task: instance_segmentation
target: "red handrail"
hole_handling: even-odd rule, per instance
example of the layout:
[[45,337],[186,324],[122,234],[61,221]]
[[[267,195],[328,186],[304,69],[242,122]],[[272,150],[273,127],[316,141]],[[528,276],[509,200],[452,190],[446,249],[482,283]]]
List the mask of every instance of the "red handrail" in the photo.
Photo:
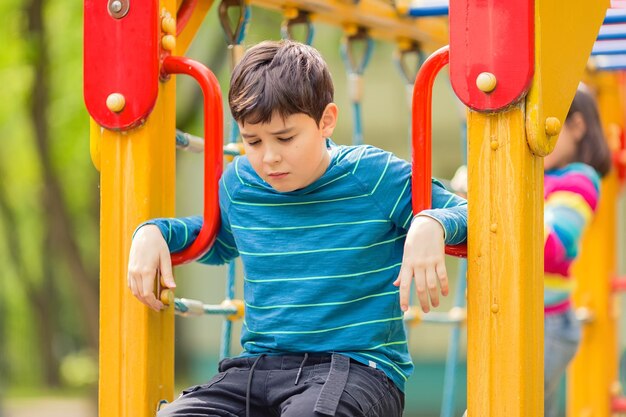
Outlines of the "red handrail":
[[[432,203],[431,199],[432,155],[432,92],[434,81],[438,73],[449,61],[449,46],[446,45],[436,51],[424,61],[417,75],[413,90],[412,113],[412,201],[413,213],[417,214],[423,210],[431,208]],[[462,257],[467,257],[467,244],[446,245],[446,253],[453,256]]]
[[180,6],[177,12],[177,18],[176,16],[177,24],[177,35],[180,35],[183,31],[191,18],[199,0],[184,0]]
[[196,61],[183,57],[167,56],[163,62],[163,70],[169,74],[187,74],[196,79],[202,90],[204,98],[204,133],[205,137],[204,158],[204,220],[201,230],[193,243],[186,249],[171,255],[173,265],[178,265],[194,261],[206,253],[214,242],[220,223],[220,213],[218,199],[218,183],[222,174],[223,164],[223,115],[221,90],[217,78],[207,67]]

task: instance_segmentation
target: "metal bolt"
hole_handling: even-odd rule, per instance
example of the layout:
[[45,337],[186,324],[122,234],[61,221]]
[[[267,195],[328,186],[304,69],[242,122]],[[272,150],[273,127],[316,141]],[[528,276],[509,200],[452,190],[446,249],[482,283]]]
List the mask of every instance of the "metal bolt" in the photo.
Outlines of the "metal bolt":
[[495,75],[489,72],[481,72],[476,79],[476,85],[478,89],[486,93],[490,93],[495,89],[497,84],[497,80]]
[[112,2],[110,8],[114,13],[117,13],[121,11],[122,7],[122,5],[121,1],[117,0],[116,0]]
[[545,123],[545,131],[547,136],[558,136],[561,130],[561,123],[559,119],[555,117],[547,117]]
[[118,93],[112,93],[107,97],[106,101],[106,105],[109,110],[113,112],[118,113],[124,109],[125,105],[125,98],[122,94]]
[[161,42],[163,49],[167,50],[172,51],[175,49],[176,45],[176,40],[175,36],[171,35],[166,35],[162,38]]
[[490,231],[494,233],[498,232],[497,231],[497,225],[496,223],[492,223],[490,226]]
[[499,146],[499,145],[498,141],[493,140],[490,144],[491,149],[493,150],[497,150]]
[[107,8],[108,8],[108,12],[110,16],[116,19],[120,19],[124,17],[128,14],[130,7],[130,0],[109,0]]
[[175,35],[176,33],[176,21],[173,17],[169,16],[166,16],[162,18],[161,24],[162,30],[166,33],[171,35]]
[[491,311],[494,313],[498,313],[499,311],[499,305],[495,303],[491,305]]

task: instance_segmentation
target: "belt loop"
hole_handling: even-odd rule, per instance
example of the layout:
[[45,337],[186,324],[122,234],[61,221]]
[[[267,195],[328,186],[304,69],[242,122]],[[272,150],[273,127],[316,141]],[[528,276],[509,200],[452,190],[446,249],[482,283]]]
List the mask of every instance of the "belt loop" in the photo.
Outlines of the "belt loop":
[[331,364],[327,379],[322,388],[317,400],[314,411],[323,415],[334,416],[347,381],[350,367],[350,359],[346,356],[334,353],[332,353]]

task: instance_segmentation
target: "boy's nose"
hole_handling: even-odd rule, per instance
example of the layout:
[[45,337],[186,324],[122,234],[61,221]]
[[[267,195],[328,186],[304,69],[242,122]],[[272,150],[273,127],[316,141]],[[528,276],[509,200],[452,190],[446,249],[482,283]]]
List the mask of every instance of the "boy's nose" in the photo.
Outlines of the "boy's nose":
[[264,163],[269,164],[280,162],[281,158],[280,153],[270,148],[268,148],[264,154],[264,158],[263,159]]

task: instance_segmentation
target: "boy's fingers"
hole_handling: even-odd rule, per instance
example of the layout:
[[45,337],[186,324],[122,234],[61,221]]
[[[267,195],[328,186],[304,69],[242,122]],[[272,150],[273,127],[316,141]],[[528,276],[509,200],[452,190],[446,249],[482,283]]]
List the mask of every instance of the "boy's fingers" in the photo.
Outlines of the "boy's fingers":
[[447,296],[449,292],[449,285],[446,267],[444,262],[443,262],[436,265],[436,272],[439,279],[439,282],[441,287],[441,291],[442,295]]
[[415,277],[416,288],[417,296],[421,306],[422,310],[426,313],[430,311],[430,307],[427,289],[426,284],[426,272],[421,269],[414,271]]
[[166,287],[171,288],[175,288],[176,286],[173,275],[171,262],[171,258],[169,253],[163,253],[163,251],[160,255],[160,264],[159,268],[161,273],[162,282]]
[[437,307],[439,305],[439,301],[438,286],[437,281],[438,281],[436,272],[434,268],[428,268],[426,271],[426,282],[428,294],[430,298],[431,303],[433,307]]
[[142,297],[141,298],[142,302],[151,308],[159,312],[163,307],[162,303],[155,298],[154,292],[154,288],[155,274],[147,274],[142,276],[142,282],[143,286],[140,289]]
[[400,306],[402,311],[407,311],[408,309],[410,293],[410,288],[412,275],[412,271],[406,267],[402,266],[398,277],[396,281],[399,285]]
[[136,297],[139,295],[137,289],[135,278],[129,274],[128,279],[128,285],[130,289],[132,294]]

